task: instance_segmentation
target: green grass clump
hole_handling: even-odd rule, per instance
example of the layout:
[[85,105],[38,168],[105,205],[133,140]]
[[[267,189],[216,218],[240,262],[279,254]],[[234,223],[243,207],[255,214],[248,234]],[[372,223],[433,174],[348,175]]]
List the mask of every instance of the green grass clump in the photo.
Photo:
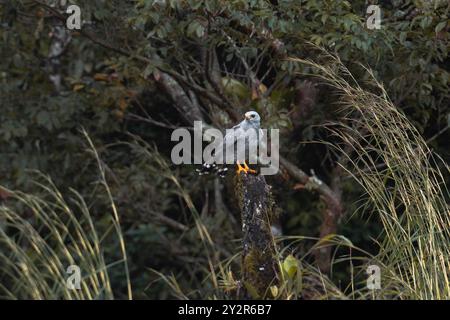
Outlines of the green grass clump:
[[[369,79],[365,84],[366,89],[355,80],[350,72],[337,57],[324,53],[330,64],[324,64],[298,59],[294,60],[312,67],[317,70],[320,78],[337,90],[339,102],[345,114],[343,121],[329,128],[347,146],[351,146],[351,151],[344,152],[341,144],[334,145],[348,161],[348,165],[344,168],[364,189],[368,204],[362,208],[369,209],[378,216],[383,226],[383,232],[375,242],[379,247],[379,253],[370,259],[370,264],[377,264],[381,269],[381,290],[369,291],[361,290],[362,296],[383,299],[450,299],[450,211],[445,199],[449,194],[445,186],[445,179],[437,164],[436,157],[429,148],[423,138],[402,112],[394,106],[382,84],[377,81],[371,70],[366,69]],[[446,174],[450,171],[447,163],[442,166]]]

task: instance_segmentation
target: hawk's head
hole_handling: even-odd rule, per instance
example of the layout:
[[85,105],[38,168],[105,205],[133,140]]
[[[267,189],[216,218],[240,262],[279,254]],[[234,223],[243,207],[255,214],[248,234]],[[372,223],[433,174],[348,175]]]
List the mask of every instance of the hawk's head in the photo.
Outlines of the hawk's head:
[[255,111],[247,111],[244,116],[246,121],[247,121],[254,125],[259,125],[260,121],[260,117],[258,113]]

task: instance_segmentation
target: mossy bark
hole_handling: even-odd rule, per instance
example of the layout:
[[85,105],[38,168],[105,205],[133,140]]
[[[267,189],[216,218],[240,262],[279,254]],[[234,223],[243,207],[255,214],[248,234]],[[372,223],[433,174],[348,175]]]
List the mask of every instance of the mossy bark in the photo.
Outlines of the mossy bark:
[[238,174],[236,178],[236,194],[241,211],[243,238],[242,243],[243,247],[242,260],[242,279],[244,287],[243,297],[258,298],[270,298],[270,286],[277,285],[277,265],[275,255],[276,254],[275,245],[271,231],[271,223],[275,216],[274,204],[269,185],[266,183],[265,176],[249,174]]

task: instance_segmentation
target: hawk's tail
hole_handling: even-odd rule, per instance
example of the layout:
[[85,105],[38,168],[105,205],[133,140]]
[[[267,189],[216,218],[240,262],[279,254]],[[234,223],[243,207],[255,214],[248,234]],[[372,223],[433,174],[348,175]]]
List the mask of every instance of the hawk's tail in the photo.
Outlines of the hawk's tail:
[[196,169],[199,175],[207,175],[211,173],[216,175],[222,178],[224,178],[228,170],[228,168],[224,167],[220,167],[215,163],[210,164],[208,163],[204,163],[201,169]]

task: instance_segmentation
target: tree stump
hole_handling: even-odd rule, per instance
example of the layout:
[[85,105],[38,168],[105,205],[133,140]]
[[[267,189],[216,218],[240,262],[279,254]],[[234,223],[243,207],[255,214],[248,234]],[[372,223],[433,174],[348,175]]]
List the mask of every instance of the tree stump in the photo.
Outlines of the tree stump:
[[270,187],[262,175],[245,174],[238,174],[236,178],[236,194],[241,211],[243,236],[242,243],[243,247],[242,260],[242,281],[245,289],[242,298],[251,298],[258,299],[268,297],[270,293],[270,286],[278,285],[275,243],[271,231],[271,223],[275,216],[274,209],[274,202],[270,191]]

